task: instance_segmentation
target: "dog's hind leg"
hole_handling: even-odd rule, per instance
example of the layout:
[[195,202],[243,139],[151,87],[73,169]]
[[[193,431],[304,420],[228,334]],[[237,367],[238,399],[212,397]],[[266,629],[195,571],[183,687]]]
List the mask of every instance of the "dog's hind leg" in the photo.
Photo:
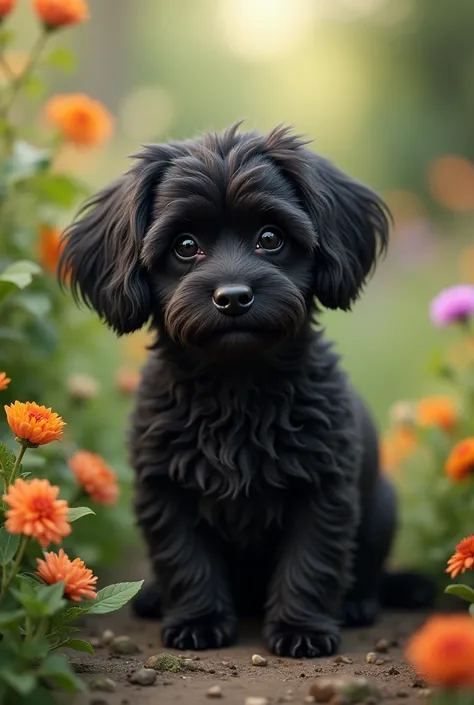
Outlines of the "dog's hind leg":
[[343,616],[345,627],[368,626],[375,622],[380,608],[380,593],[383,576],[383,569],[384,563],[390,552],[395,532],[397,520],[397,511],[395,490],[388,478],[379,475],[369,505],[362,508],[362,517],[357,536],[357,545],[354,566],[354,583],[345,600]]

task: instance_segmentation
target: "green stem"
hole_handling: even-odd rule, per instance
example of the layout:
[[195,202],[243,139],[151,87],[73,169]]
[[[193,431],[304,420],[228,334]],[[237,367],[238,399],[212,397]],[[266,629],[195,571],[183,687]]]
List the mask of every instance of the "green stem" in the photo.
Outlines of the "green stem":
[[11,571],[8,577],[4,581],[0,595],[0,606],[1,606],[6,596],[7,592],[14,580],[17,574],[24,556],[25,552],[29,539],[27,536],[22,536],[19,548]]
[[21,441],[21,446],[12,471],[9,482],[6,481],[7,485],[6,489],[8,489],[8,485],[13,483],[20,466],[22,460],[28,446],[24,441]]

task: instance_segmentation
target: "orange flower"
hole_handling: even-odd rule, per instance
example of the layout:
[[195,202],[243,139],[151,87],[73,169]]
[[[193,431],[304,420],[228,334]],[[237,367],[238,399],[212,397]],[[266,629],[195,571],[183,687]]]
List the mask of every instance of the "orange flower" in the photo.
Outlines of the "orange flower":
[[387,472],[391,472],[400,466],[415,450],[417,446],[417,439],[415,433],[407,426],[396,426],[382,441],[380,447],[380,461],[382,469]]
[[116,383],[117,387],[122,393],[127,394],[133,394],[136,390],[139,384],[141,376],[139,372],[135,370],[127,368],[121,368],[116,374]]
[[22,534],[35,538],[44,549],[52,542],[59,544],[63,538],[71,533],[71,527],[67,519],[68,503],[64,500],[57,499],[59,492],[59,487],[52,485],[48,480],[35,478],[28,482],[19,477],[9,488],[3,499],[10,508],[6,513],[7,520],[4,527],[12,534]]
[[474,565],[474,535],[471,535],[460,542],[456,547],[456,552],[449,560],[446,572],[450,575],[452,579],[456,578],[459,574],[464,573],[469,569],[472,569]]
[[58,414],[52,412],[51,408],[41,406],[34,402],[28,402],[24,403],[16,401],[9,406],[4,407],[6,412],[8,424],[15,435],[22,441],[27,441],[30,446],[35,447],[39,445],[44,445],[57,440],[61,440],[63,433],[63,429],[66,424]]
[[61,235],[62,231],[59,228],[41,225],[39,229],[39,237],[38,248],[40,261],[43,268],[53,274],[56,274],[58,263],[62,248],[61,239]]
[[458,421],[458,410],[454,401],[450,397],[436,396],[424,398],[417,403],[417,419],[420,426],[424,428],[433,427],[438,427],[448,432],[454,429]]
[[7,377],[7,376],[5,372],[0,372],[0,391],[2,391],[6,389],[11,381],[11,379]]
[[462,441],[454,446],[446,462],[445,469],[446,473],[451,480],[456,481],[461,481],[465,479],[474,472],[474,437],[470,437]]
[[69,459],[68,463],[75,476],[77,481],[92,498],[95,501],[104,504],[112,504],[116,502],[120,492],[114,471],[105,462],[100,456],[88,451],[78,451]]
[[11,13],[12,11],[15,7],[17,0],[0,0],[0,19]]
[[113,119],[109,112],[102,103],[91,98],[84,94],[78,93],[53,96],[46,104],[44,110],[46,120],[60,131],[64,137],[79,147],[91,147],[99,145],[107,140],[112,136],[113,128]]
[[89,19],[89,12],[87,4],[84,0],[33,0],[33,7],[40,19],[46,24],[48,28],[58,28],[64,26],[76,24]]
[[406,650],[406,656],[418,672],[431,684],[451,688],[474,687],[474,620],[468,615],[438,615],[430,618],[422,628],[413,635]]
[[37,559],[38,569],[36,574],[42,578],[42,580],[48,584],[52,584],[63,581],[64,583],[64,593],[73,601],[80,602],[84,597],[92,599],[95,599],[97,578],[93,575],[92,570],[88,569],[79,557],[71,561],[62,548],[58,554],[51,552],[44,554],[44,559]]

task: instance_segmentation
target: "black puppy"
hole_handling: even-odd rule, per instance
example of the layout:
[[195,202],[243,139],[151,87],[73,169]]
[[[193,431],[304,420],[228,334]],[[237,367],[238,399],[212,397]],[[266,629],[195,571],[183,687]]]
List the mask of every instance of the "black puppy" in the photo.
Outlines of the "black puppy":
[[[395,528],[395,498],[390,484],[379,474],[377,433],[362,402],[347,382],[336,355],[315,325],[319,305],[347,310],[356,299],[388,237],[387,209],[374,192],[344,175],[329,162],[306,149],[306,142],[280,127],[267,134],[239,133],[237,125],[219,135],[207,134],[196,140],[146,147],[129,173],[97,195],[65,234],[61,268],[63,280],[70,274],[73,292],[96,310],[118,334],[129,333],[150,322],[157,333],[138,393],[131,440],[131,458],[136,474],[136,512],[147,542],[156,579],[136,601],[136,610],[144,616],[163,616],[163,642],[168,647],[200,649],[225,646],[236,640],[237,614],[256,612],[264,615],[264,637],[272,652],[300,658],[332,654],[340,644],[339,623],[366,625],[376,620],[384,566]],[[417,601],[401,590],[401,602]]]

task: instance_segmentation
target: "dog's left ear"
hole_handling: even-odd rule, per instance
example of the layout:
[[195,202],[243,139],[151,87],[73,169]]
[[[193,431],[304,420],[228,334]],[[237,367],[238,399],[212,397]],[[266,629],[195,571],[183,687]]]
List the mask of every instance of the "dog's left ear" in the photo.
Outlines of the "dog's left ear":
[[280,127],[273,131],[266,139],[264,148],[282,169],[292,185],[311,221],[315,232],[313,292],[320,303],[327,308],[348,310],[357,298],[378,257],[385,251],[388,241],[390,214],[385,202],[369,188],[346,175],[327,160],[305,148],[307,142],[292,134],[288,128]]
[[377,194],[365,185],[349,177],[325,159],[305,150],[310,173],[308,186],[305,190],[305,206],[316,228],[317,241],[314,257],[314,295],[326,308],[348,310],[357,298],[367,278],[373,269],[379,256],[385,252],[388,242],[390,214],[387,206]]

